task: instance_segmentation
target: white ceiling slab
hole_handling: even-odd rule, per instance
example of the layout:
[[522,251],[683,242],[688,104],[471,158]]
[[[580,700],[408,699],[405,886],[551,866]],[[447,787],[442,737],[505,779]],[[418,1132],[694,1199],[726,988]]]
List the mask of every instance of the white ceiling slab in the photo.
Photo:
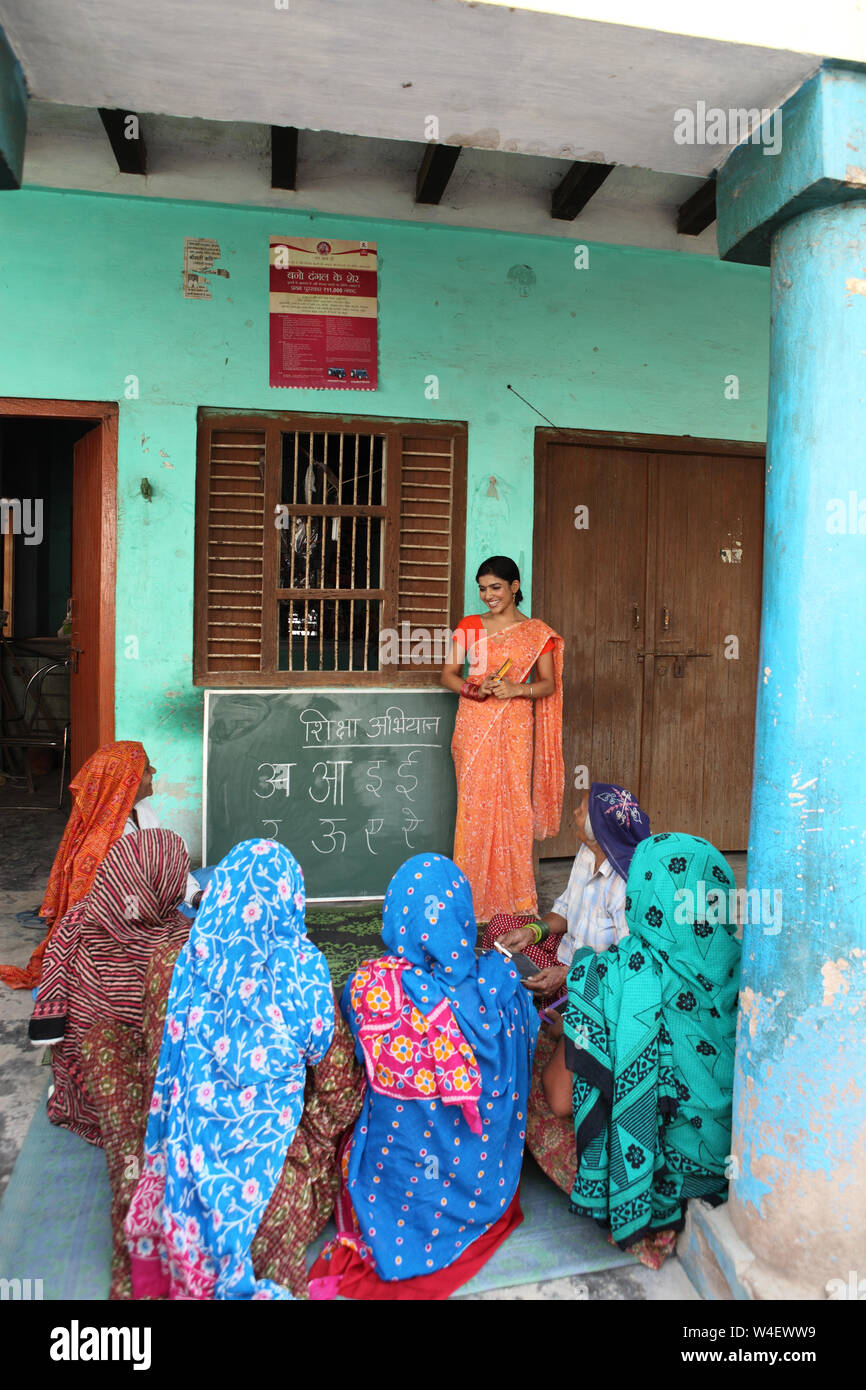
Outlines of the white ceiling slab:
[[[749,43],[774,49],[785,48],[806,52],[820,52],[839,59],[866,61],[866,10],[861,0],[822,0],[821,5],[801,4],[757,5],[754,0],[687,0],[652,0],[650,13],[646,0],[519,0],[518,8],[598,20],[608,23],[643,26],[650,22],[653,28],[673,33],[695,35],[737,43],[747,36]],[[478,0],[484,4],[511,5],[514,0]]]
[[[551,194],[571,165],[570,161],[464,148],[439,205],[418,205],[414,199],[416,176],[424,148],[422,144],[308,131],[299,132],[298,189],[291,191],[270,188],[270,127],[142,114],[141,127],[148,154],[148,176],[120,174],[96,109],[63,107],[34,100],[30,109],[24,170],[24,186],[84,189],[127,196],[249,205],[441,225],[480,228],[590,242],[629,245],[716,256],[715,224],[695,238],[676,233],[676,210],[704,181],[699,178],[617,166],[576,220],[565,222],[550,217]],[[198,226],[207,228],[206,208],[196,215]]]
[[705,175],[722,162],[728,147],[674,142],[675,110],[696,105],[773,110],[815,69],[823,56],[457,0],[66,0],[0,0],[0,22],[22,64],[32,96],[44,102],[84,107],[104,106],[216,121],[287,125],[414,143],[430,138],[428,116],[438,120],[438,138],[446,143],[565,159],[583,159],[695,176]]

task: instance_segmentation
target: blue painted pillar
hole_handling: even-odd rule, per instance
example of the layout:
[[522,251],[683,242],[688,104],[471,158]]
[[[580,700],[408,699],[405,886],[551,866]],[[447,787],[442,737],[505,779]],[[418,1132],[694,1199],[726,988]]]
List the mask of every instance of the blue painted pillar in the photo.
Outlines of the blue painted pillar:
[[19,188],[21,184],[25,142],[27,94],[22,70],[1,28],[0,30],[0,190]]
[[866,1294],[866,69],[840,64],[824,67],[782,109],[781,149],[770,155],[760,143],[740,146],[720,173],[718,188],[720,251],[728,259],[771,265],[771,354],[762,627],[748,888],[781,894],[781,920],[750,921],[745,929],[735,1087],[730,1214],[737,1232],[756,1258],[751,1291],[771,1296],[774,1289],[819,1299],[859,1286]]

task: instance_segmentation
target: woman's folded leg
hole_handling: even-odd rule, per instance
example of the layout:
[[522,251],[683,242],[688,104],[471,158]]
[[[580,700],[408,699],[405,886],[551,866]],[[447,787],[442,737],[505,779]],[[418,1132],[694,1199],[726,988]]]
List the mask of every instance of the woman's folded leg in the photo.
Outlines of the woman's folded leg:
[[296,1298],[307,1298],[306,1247],[318,1236],[332,1214],[338,1188],[337,1153],[343,1134],[353,1125],[362,1107],[363,1073],[354,1059],[354,1042],[338,1010],[332,1046],[317,1067],[308,1071],[304,1113],[288,1152],[280,1178],[252,1244],[251,1253],[257,1279],[269,1279],[290,1289]]
[[111,1214],[113,1245],[110,1299],[128,1299],[132,1297],[128,1254],[122,1225],[140,1172],[145,1120],[145,1102],[143,1082],[143,1049],[139,1031],[113,1020],[102,1020],[88,1030],[81,1043],[82,1061],[88,1088],[98,1115],[112,1195]]
[[577,1165],[575,1133],[573,1120],[570,1116],[564,1119],[553,1114],[547,1101],[543,1084],[543,1073],[555,1050],[556,1042],[549,1029],[544,1027],[539,1031],[534,1060],[527,1118],[526,1147],[544,1173],[564,1192],[570,1197],[574,1187]]

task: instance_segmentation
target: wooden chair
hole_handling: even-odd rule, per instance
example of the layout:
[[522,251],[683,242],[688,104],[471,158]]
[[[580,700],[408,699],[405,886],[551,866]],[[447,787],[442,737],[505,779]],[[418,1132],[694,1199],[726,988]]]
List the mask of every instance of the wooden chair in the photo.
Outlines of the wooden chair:
[[[50,662],[34,671],[25,687],[21,713],[5,718],[0,733],[0,748],[24,749],[24,768],[30,794],[34,794],[33,774],[25,752],[31,748],[46,748],[62,750],[58,809],[61,809],[68,755],[69,727],[68,717],[64,720],[62,730],[58,730],[56,721],[52,720],[41,710],[42,688],[45,678],[54,671],[69,670],[69,660]],[[8,732],[5,726],[15,724],[20,726],[16,732]],[[53,728],[41,727],[49,723]]]

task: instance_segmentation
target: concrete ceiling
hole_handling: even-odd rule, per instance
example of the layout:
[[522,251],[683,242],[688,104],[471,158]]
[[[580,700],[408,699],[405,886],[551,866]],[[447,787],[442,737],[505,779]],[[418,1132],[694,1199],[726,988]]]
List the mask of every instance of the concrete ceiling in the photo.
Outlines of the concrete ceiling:
[[83,189],[126,196],[216,202],[478,228],[716,256],[715,224],[697,236],[680,236],[676,230],[676,209],[704,184],[702,178],[617,166],[575,221],[551,219],[551,194],[571,166],[569,160],[464,148],[439,205],[417,204],[414,199],[416,174],[425,148],[422,143],[300,131],[296,191],[271,188],[270,126],[141,114],[141,129],[147,148],[147,176],[120,173],[97,111],[30,101],[23,182],[30,186]]
[[427,117],[437,117],[439,141],[478,149],[508,151],[562,160],[592,160],[680,175],[705,176],[724,160],[725,146],[674,143],[674,111],[704,101],[708,107],[773,109],[817,67],[823,55],[739,44],[460,0],[67,0],[0,0],[0,22],[21,62],[31,94],[41,102],[92,108],[103,106],[212,121],[287,125],[418,144],[430,138]]

